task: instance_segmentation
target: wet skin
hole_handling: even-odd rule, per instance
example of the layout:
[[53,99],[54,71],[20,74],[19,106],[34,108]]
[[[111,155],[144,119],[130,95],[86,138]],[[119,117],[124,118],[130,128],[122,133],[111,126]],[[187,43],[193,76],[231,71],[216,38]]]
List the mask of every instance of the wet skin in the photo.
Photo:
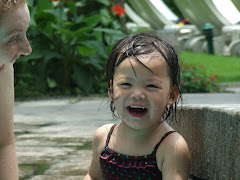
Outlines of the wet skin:
[[171,93],[170,79],[167,70],[167,64],[163,58],[157,53],[151,53],[153,54],[137,56],[145,65],[152,70],[150,71],[146,68],[135,59],[132,56],[126,59],[116,68],[114,76],[113,86],[113,90],[110,96],[116,99],[114,102],[117,112],[124,124],[131,128],[136,129],[146,129],[154,127],[161,122],[161,118],[167,105],[172,105],[174,102]]

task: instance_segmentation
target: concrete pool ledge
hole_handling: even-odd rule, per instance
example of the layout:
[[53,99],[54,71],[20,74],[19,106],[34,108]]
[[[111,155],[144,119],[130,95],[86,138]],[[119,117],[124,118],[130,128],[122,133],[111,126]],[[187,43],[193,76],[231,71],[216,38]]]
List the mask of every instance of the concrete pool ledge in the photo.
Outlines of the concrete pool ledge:
[[178,108],[178,118],[181,113],[181,120],[180,125],[173,124],[173,127],[179,132],[180,132],[187,142],[191,153],[191,167],[190,174],[196,177],[203,179],[238,179],[240,176],[240,148],[239,144],[240,140],[240,104],[209,105],[188,104]]
[[[87,98],[79,100],[78,98],[49,99],[22,101],[16,101],[14,111],[16,148],[18,159],[20,176],[20,180],[30,179],[33,180],[40,180],[44,179],[51,180],[77,180],[82,179],[87,173],[92,155],[91,144],[92,138],[97,128],[104,124],[111,123],[119,123],[120,119],[112,119],[112,114],[109,109],[109,102],[107,98]],[[182,109],[178,114],[182,113],[180,125],[174,125],[177,130],[182,134],[188,143],[192,155],[191,174],[202,179],[237,180],[240,176],[239,172],[240,166],[239,140],[240,128],[240,103],[239,105],[240,94],[184,94]],[[179,111],[182,106],[179,104]]]

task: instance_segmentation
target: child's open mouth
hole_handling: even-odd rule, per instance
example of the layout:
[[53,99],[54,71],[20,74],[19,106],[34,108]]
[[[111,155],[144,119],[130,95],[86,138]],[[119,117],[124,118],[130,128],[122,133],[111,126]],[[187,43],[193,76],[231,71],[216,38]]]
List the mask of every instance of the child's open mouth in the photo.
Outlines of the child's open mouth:
[[148,111],[148,109],[144,107],[138,106],[128,106],[127,109],[130,115],[136,117],[141,117],[145,115]]

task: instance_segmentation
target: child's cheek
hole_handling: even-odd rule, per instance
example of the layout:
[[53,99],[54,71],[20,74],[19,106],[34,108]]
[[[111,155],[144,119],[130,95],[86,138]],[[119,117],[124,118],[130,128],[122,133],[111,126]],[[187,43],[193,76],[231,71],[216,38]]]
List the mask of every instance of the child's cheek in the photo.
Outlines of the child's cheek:
[[120,97],[121,93],[119,89],[119,88],[116,87],[114,90],[114,99],[115,99],[119,97]]

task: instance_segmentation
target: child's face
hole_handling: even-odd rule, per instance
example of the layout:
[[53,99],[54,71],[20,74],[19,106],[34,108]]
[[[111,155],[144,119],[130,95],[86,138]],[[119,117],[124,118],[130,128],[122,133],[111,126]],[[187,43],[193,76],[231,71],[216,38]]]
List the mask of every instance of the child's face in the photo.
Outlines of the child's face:
[[27,38],[26,36],[26,32],[29,24],[30,19],[29,12],[28,8],[26,4],[22,4],[14,8],[8,13],[1,16],[0,21],[0,67],[2,64],[9,63],[14,63],[17,58],[21,55],[29,55],[32,51]]
[[[114,104],[116,108],[118,114],[123,121],[125,123],[132,128],[141,129],[150,127],[161,122],[161,118],[167,105],[172,105],[176,101],[178,94],[177,88],[171,88],[170,83],[170,78],[168,74],[167,68],[167,64],[163,58],[158,53],[138,56],[138,59],[148,67],[152,70],[150,71],[146,68],[135,59],[132,57],[125,59],[115,70],[113,85],[113,90],[108,92],[111,98],[115,99]],[[135,70],[136,76],[134,73]]]

